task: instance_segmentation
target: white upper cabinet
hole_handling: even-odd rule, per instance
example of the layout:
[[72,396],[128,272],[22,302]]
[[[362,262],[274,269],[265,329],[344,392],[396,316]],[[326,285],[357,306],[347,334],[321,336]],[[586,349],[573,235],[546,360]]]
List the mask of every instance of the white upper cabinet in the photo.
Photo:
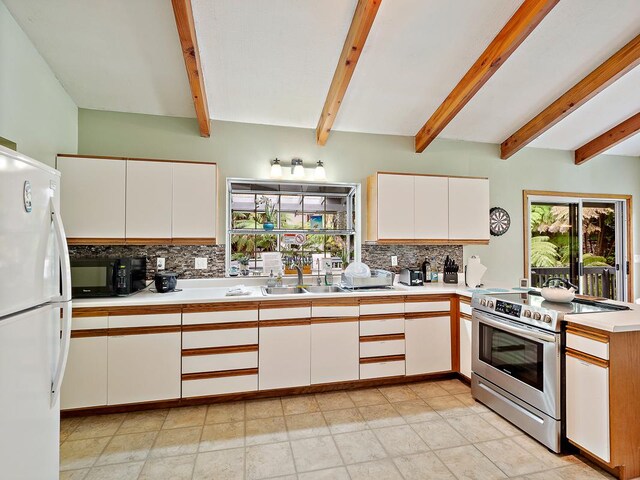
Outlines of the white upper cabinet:
[[450,240],[463,243],[489,242],[489,180],[481,178],[452,177],[432,175],[417,175],[389,173],[376,173],[368,178],[367,216],[368,220],[367,240],[385,243],[439,243]]
[[184,163],[173,163],[172,233],[172,238],[190,238],[211,239],[216,237],[217,169],[216,164],[197,164],[184,162]]
[[126,162],[110,159],[70,157],[58,156],[57,161],[57,168],[62,172],[61,183],[61,213],[64,221],[66,233],[69,238],[125,238],[125,204]]
[[127,161],[126,235],[127,238],[171,238],[171,223],[172,173],[173,165],[169,162],[141,161]]
[[414,177],[410,175],[395,175],[379,174],[377,183],[378,205],[377,226],[379,239],[414,239]]
[[449,198],[448,194],[449,186],[449,182],[447,177],[428,176],[415,176],[414,197],[414,226],[415,234],[414,238],[419,239],[429,239],[440,240],[448,238],[449,222]]
[[489,180],[481,178],[449,178],[449,239],[456,240],[488,240],[490,235],[489,228],[489,211],[490,207],[489,192]]

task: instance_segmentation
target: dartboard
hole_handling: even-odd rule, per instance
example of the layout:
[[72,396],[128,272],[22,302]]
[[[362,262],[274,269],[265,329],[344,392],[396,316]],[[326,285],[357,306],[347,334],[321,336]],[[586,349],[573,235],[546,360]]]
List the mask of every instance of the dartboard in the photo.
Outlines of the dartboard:
[[500,236],[507,232],[510,226],[510,217],[507,211],[500,207],[494,207],[490,209],[490,233],[495,236]]

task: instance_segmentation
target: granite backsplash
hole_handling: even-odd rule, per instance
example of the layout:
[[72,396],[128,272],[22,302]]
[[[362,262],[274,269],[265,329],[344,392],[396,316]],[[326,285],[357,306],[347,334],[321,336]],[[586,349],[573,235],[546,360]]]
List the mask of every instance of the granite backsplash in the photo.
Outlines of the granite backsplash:
[[[211,246],[156,245],[146,246],[123,245],[113,246],[98,245],[94,246],[83,246],[73,245],[69,246],[70,256],[74,258],[85,257],[125,257],[142,256],[147,258],[147,278],[151,280],[156,272],[156,259],[160,257],[165,258],[165,270],[177,272],[181,278],[208,278],[223,277],[225,273],[225,244]],[[384,245],[362,244],[362,261],[372,268],[379,268],[389,270],[398,273],[402,267],[418,267],[426,257],[437,262],[438,270],[442,270],[444,259],[447,255],[458,263],[462,269],[463,253],[463,247],[459,245]],[[195,257],[204,257],[208,259],[207,269],[194,269]],[[391,267],[391,255],[396,255],[398,259],[398,266]]]

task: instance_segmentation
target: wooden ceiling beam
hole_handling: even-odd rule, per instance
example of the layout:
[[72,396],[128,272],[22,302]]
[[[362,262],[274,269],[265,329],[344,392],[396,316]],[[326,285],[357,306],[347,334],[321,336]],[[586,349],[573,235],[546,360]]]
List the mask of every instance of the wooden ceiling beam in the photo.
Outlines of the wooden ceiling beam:
[[546,108],[501,144],[501,158],[506,159],[524,147],[532,141],[606,88],[618,79],[640,64],[640,34],[632,40],[552,103]]
[[316,140],[319,145],[325,145],[343,99],[373,23],[382,0],[358,0],[352,21],[328,92],[316,130]]
[[525,0],[522,4],[451,92],[415,136],[415,147],[416,153],[421,153],[438,135],[473,97],[546,16],[555,6],[559,0]]
[[620,123],[601,135],[595,138],[579,148],[575,152],[575,164],[579,165],[602,153],[630,137],[640,132],[640,112]]
[[201,137],[210,137],[210,120],[206,93],[202,68],[196,35],[191,0],[172,0],[172,4],[186,69]]

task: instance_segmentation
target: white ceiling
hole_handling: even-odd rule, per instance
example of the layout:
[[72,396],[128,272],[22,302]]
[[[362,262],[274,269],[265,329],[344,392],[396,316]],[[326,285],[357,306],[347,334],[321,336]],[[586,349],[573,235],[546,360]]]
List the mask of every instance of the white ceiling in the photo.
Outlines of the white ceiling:
[[[356,6],[356,0],[192,0],[211,117],[220,120],[315,128]],[[171,6],[170,0],[3,0],[79,107],[174,116],[195,117]],[[382,4],[334,125],[333,130],[408,135],[416,133],[517,8],[523,0],[385,0]],[[580,79],[640,32],[640,0],[562,0],[440,135],[445,138],[500,143]],[[640,70],[639,66],[530,144],[545,148],[574,149],[640,110]],[[611,149],[608,153],[640,156],[640,134]]]

